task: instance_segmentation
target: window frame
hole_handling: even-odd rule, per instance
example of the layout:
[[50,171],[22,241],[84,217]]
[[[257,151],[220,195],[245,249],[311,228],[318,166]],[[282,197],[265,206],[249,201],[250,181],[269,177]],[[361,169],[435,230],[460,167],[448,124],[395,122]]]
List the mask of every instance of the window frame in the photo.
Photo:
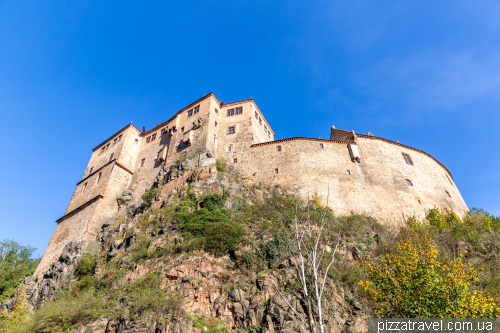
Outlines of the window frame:
[[403,153],[402,151],[402,154],[404,158],[406,164],[414,166],[414,164],[412,160],[410,155],[407,153]]
[[200,106],[196,106],[195,108],[194,106],[193,113],[193,114],[197,114],[199,112]]
[[150,136],[146,138],[146,140],[145,144],[148,144],[150,142],[151,138],[151,136]]
[[278,152],[282,152],[282,147],[280,144],[278,147],[277,145],[277,150]]
[[324,149],[324,144],[322,143],[319,144],[320,149]]
[[235,114],[235,110],[234,108],[232,109],[228,109],[227,112],[227,117],[234,116]]
[[107,162],[111,162],[113,160],[114,154],[113,152],[110,156],[109,161]]
[[412,181],[408,179],[405,179],[407,185],[410,186],[414,186]]
[[233,163],[237,163],[238,158],[237,160],[237,158],[233,158]]
[[275,168],[274,170],[274,174],[279,174],[279,168]]
[[235,108],[235,115],[241,115],[243,112],[243,107],[239,107]]
[[235,128],[236,130],[236,126],[230,126],[229,128],[228,126],[228,130],[227,134],[234,134],[236,133]]
[[193,109],[189,110],[187,112],[187,118],[191,117],[193,114]]

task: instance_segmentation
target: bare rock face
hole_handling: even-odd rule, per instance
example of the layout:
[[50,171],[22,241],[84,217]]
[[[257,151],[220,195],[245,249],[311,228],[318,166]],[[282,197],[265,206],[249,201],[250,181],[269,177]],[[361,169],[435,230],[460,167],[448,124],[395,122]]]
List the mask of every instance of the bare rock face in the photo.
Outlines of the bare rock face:
[[132,199],[133,191],[131,190],[126,190],[124,191],[123,191],[121,196],[117,198],[118,207],[119,206],[127,205],[127,203]]

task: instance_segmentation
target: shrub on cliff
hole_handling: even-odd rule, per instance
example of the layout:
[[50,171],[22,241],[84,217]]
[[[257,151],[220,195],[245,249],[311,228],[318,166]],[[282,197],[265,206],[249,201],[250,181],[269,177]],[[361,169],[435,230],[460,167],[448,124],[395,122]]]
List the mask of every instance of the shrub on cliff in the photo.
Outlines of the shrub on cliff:
[[175,217],[179,222],[180,230],[184,233],[188,233],[195,237],[199,237],[204,235],[204,229],[207,223],[224,222],[229,222],[230,212],[225,210],[221,210],[211,211],[207,209],[203,208],[189,213],[176,213]]
[[231,221],[224,221],[222,222],[214,222],[206,224],[204,230],[204,234],[206,241],[206,245],[205,249],[209,252],[217,256],[222,256],[238,249],[238,245],[243,239],[246,230],[241,224]]
[[142,195],[141,197],[146,203],[150,204],[156,193],[156,188],[151,188],[151,189]]
[[479,291],[470,291],[471,283],[479,282],[477,271],[465,265],[461,256],[454,260],[442,261],[438,259],[438,251],[432,241],[425,237],[413,237],[396,242],[394,253],[388,254],[382,259],[369,260],[361,264],[368,278],[359,284],[379,305],[375,311],[380,317],[413,318],[468,318],[476,317],[487,318],[500,317],[500,301],[484,295]]

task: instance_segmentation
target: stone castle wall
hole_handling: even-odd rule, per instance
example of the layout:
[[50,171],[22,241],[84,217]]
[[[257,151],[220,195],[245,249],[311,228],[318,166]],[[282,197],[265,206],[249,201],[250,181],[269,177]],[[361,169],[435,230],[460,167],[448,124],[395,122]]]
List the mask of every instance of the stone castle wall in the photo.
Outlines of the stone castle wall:
[[[213,177],[215,159],[224,160],[252,181],[291,189],[305,198],[317,193],[337,213],[367,213],[388,223],[398,223],[408,216],[423,216],[426,209],[437,207],[451,208],[461,215],[468,209],[447,169],[428,154],[394,142],[372,136],[356,135],[352,132],[332,129],[332,137],[340,141],[302,138],[273,141],[275,134],[253,99],[224,104],[212,92],[182,109],[167,121],[146,132],[142,132],[130,123],[95,148],[82,179],[77,185],[64,216],[60,219],[38,269],[38,273],[43,272],[59,254],[66,243],[76,240],[91,240],[100,226],[119,212],[117,200],[126,189],[129,204],[142,202],[141,196],[152,187],[155,182],[174,170],[176,180],[172,187],[184,178],[187,170],[206,168],[208,173],[198,177]],[[361,157],[360,164],[352,161],[348,145],[356,142]],[[410,154],[415,165],[406,165],[402,153]],[[242,114],[227,116],[227,111],[242,107]],[[230,133],[228,128],[235,126],[235,133]],[[407,185],[406,180],[411,180],[412,186]],[[197,106],[200,112],[193,113]],[[114,143],[121,134],[121,140]],[[101,150],[109,144],[109,149]]]
[[[455,185],[447,175],[448,171],[433,158],[424,153],[409,149],[404,146],[379,140],[358,137],[358,146],[362,162],[356,163],[351,160],[347,143],[317,139],[291,139],[253,146],[251,150],[251,161],[242,168],[245,174],[253,180],[266,184],[273,184],[294,190],[304,197],[310,197],[316,193],[321,196],[325,204],[328,197],[328,204],[336,213],[366,213],[390,223],[402,221],[405,217],[414,215],[423,217],[426,209],[437,207],[451,208],[461,215],[467,211],[467,207]],[[409,153],[415,165],[407,165],[401,153]],[[407,184],[406,179],[410,180],[413,186]]]

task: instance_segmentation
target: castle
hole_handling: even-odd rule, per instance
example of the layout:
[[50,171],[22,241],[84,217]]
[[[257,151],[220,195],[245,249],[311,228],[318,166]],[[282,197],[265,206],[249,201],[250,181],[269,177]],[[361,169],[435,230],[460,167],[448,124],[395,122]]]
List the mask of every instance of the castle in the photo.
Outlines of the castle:
[[299,137],[274,140],[275,133],[253,99],[224,104],[211,93],[183,108],[167,121],[148,131],[138,129],[131,123],[95,147],[82,179],[78,183],[64,215],[60,219],[35,275],[42,273],[58,258],[67,243],[77,240],[93,240],[99,227],[108,219],[117,215],[121,207],[129,203],[141,202],[141,196],[154,185],[174,179],[185,169],[205,167],[206,178],[216,173],[215,159],[224,160],[250,181],[290,189],[303,196],[318,194],[337,213],[367,213],[388,223],[404,220],[408,216],[423,216],[426,209],[437,207],[452,209],[460,215],[468,210],[450,172],[432,156],[420,150],[369,134],[365,135],[332,127],[329,140]]

